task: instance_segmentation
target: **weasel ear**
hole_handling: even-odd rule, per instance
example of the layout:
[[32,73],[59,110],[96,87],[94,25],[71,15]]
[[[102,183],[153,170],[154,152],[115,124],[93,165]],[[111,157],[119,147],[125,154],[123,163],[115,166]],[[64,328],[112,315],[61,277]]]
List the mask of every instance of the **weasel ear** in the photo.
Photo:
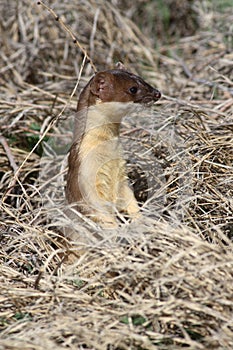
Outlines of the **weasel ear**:
[[100,72],[95,75],[90,85],[90,89],[92,93],[102,100],[104,95],[105,95],[112,85],[111,76],[105,72]]
[[119,61],[119,62],[116,63],[116,68],[122,70],[127,71],[127,70],[123,63]]

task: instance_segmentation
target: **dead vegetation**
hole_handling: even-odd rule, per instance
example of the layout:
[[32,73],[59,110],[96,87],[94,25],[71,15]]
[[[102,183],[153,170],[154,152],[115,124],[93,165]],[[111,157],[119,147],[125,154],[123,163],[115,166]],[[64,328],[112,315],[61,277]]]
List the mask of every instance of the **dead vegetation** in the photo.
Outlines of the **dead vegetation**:
[[[132,6],[130,2],[124,2],[68,1],[50,1],[50,5],[69,26],[81,44],[88,52],[98,70],[110,67],[120,60],[163,92],[163,99],[154,107],[139,118],[130,115],[122,125],[122,140],[128,162],[129,174],[145,217],[138,223],[124,224],[115,232],[103,232],[96,226],[83,218],[75,225],[76,242],[69,242],[61,236],[62,227],[69,224],[62,210],[66,167],[65,161],[72,135],[72,118],[75,113],[77,94],[74,90],[79,77],[78,92],[94,72],[81,52],[50,14],[35,3],[27,0],[12,2],[1,0],[0,99],[0,187],[1,195],[0,220],[1,258],[0,291],[0,349],[107,349],[229,349],[233,349],[233,260],[232,255],[233,213],[233,92],[232,15],[228,8],[219,13],[208,1],[182,1],[184,13],[180,11],[177,22],[191,15],[192,20],[175,34],[174,4],[179,2],[165,1],[166,9],[159,7],[157,26],[155,20],[159,2],[141,1]],[[170,15],[163,20],[163,13],[170,9]],[[170,27],[169,35],[165,37],[163,31]]]

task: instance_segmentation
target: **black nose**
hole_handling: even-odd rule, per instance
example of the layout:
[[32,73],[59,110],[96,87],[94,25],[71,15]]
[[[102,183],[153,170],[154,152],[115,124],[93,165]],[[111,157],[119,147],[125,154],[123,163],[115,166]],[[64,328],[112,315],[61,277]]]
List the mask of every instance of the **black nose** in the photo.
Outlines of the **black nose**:
[[154,90],[154,98],[158,100],[159,99],[161,98],[161,92],[159,90],[155,89]]

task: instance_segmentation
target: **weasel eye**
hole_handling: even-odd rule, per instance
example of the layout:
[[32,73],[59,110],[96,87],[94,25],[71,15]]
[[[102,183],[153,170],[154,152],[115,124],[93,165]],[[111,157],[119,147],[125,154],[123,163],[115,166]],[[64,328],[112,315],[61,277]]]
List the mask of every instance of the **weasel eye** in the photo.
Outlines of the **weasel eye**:
[[135,94],[137,93],[138,89],[136,86],[134,86],[129,89],[130,93]]

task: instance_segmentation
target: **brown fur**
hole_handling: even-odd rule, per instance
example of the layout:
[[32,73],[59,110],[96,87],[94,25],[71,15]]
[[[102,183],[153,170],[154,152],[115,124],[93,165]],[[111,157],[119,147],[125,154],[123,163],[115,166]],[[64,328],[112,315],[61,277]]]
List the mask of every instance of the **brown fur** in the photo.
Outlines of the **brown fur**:
[[70,151],[68,162],[69,167],[67,181],[66,195],[68,202],[77,204],[77,209],[100,223],[105,227],[113,227],[117,226],[117,212],[122,212],[126,214],[131,218],[135,218],[139,216],[139,207],[132,191],[129,187],[125,167],[125,162],[123,158],[121,146],[119,140],[119,128],[122,118],[127,114],[135,110],[138,104],[143,104],[154,102],[160,98],[160,92],[149,85],[139,77],[125,70],[122,65],[118,69],[100,72],[95,75],[89,82],[80,95],[77,114],[74,131],[74,141]]

